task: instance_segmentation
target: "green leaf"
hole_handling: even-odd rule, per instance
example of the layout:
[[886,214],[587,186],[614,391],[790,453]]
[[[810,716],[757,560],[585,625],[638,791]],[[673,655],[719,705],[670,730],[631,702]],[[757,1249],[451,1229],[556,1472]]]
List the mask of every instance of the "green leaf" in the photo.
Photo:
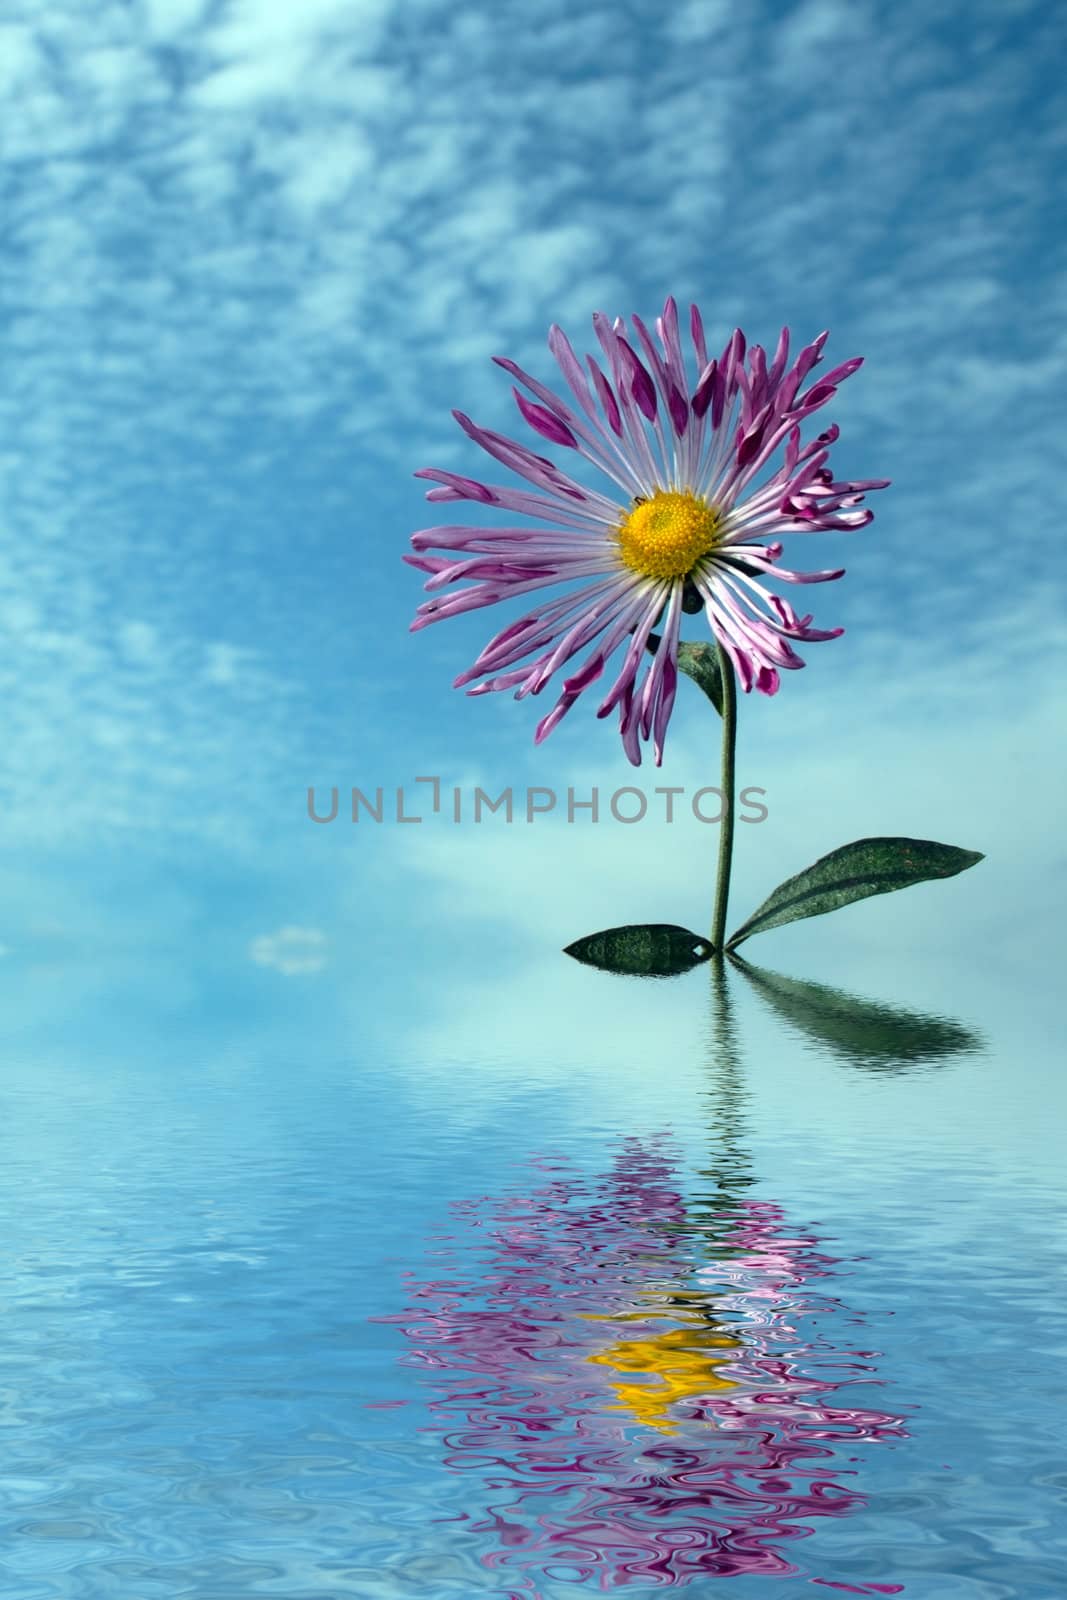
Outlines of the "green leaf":
[[780,1016],[797,1031],[817,1041],[820,1049],[851,1065],[874,1070],[897,1071],[982,1049],[981,1037],[958,1022],[856,997],[834,987],[792,979],[749,964],[738,956],[731,956],[731,962]]
[[613,973],[649,977],[671,977],[687,971],[710,958],[712,947],[709,941],[677,925],[665,924],[631,925],[605,930],[577,940],[566,947],[564,952],[580,962]]
[[[717,649],[713,644],[681,641],[678,646],[677,662],[679,669],[695,681],[711,701],[718,713],[722,715],[722,681]],[[661,636],[650,632],[646,646],[653,655],[661,643]]]
[[755,912],[726,942],[730,950],[752,935],[805,918],[824,914],[866,897],[905,888],[922,881],[953,876],[982,860],[984,854],[930,841],[899,837],[876,837],[855,841],[825,855],[804,871],[780,884]]

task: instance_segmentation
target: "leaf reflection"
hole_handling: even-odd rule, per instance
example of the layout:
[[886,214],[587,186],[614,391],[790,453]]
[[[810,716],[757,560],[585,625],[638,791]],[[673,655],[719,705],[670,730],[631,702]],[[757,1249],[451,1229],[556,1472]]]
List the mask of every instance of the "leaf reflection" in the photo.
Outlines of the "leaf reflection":
[[730,956],[731,964],[746,977],[758,994],[796,1031],[813,1040],[836,1059],[867,1069],[898,1072],[924,1065],[941,1064],[958,1055],[978,1053],[984,1046],[979,1034],[955,1020],[922,1013],[859,997],[828,985],[789,978],[750,964],[734,954]]

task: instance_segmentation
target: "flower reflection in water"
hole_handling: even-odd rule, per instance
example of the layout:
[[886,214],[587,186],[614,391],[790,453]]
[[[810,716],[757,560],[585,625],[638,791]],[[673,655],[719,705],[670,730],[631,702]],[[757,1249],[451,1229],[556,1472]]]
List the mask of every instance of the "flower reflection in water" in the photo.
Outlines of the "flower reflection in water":
[[[449,1468],[477,1475],[489,1497],[486,1510],[462,1519],[487,1542],[483,1560],[528,1596],[540,1581],[598,1586],[682,1584],[700,1577],[797,1574],[785,1550],[813,1532],[813,1519],[845,1516],[865,1503],[853,1479],[856,1445],[907,1437],[900,1416],[870,1404],[876,1351],[853,1346],[861,1320],[826,1290],[839,1261],[819,1249],[816,1237],[791,1228],[777,1205],[744,1197],[744,1175],[723,1176],[700,1208],[684,1206],[665,1139],[623,1141],[610,1174],[592,1183],[559,1163],[537,1162],[542,1179],[530,1196],[458,1207],[483,1244],[451,1262],[457,1275],[409,1282],[410,1309],[396,1318],[412,1347],[400,1360],[432,1371],[432,1430],[442,1435]],[[828,1586],[861,1594],[897,1594],[901,1585],[860,1582]]]

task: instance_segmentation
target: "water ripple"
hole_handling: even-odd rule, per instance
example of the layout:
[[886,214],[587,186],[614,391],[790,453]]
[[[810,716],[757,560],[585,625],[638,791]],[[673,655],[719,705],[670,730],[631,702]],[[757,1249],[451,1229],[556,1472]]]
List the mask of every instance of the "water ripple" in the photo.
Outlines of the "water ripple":
[[[409,1346],[397,1360],[423,1371],[433,1423],[447,1468],[480,1479],[479,1509],[456,1518],[483,1540],[483,1563],[535,1595],[538,1581],[592,1585],[604,1590],[639,1582],[653,1586],[740,1575],[791,1576],[802,1570],[786,1551],[814,1532],[816,1519],[844,1517],[867,1503],[857,1480],[858,1449],[908,1437],[900,1410],[879,1404],[876,1351],[853,1342],[863,1320],[829,1291],[839,1263],[812,1233],[790,1226],[779,1205],[722,1194],[718,1208],[694,1225],[673,1174],[669,1148],[660,1140],[624,1140],[610,1172],[592,1185],[559,1163],[545,1164],[530,1195],[463,1203],[454,1208],[478,1247],[439,1243],[432,1253],[448,1275],[408,1279],[405,1312],[372,1320],[398,1323]],[[901,1583],[817,1581],[858,1594],[899,1594]]]

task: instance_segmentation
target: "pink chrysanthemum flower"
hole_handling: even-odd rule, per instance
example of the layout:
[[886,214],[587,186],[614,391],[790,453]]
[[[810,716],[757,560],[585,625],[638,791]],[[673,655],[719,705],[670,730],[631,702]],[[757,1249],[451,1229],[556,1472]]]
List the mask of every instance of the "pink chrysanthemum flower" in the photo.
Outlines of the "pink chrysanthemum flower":
[[[593,324],[609,370],[587,356],[591,385],[564,332],[553,324],[547,342],[579,407],[573,408],[506,357],[493,358],[541,402],[513,390],[520,413],[537,434],[590,460],[623,490],[625,504],[591,491],[521,444],[453,413],[469,437],[536,490],[492,485],[431,467],[415,474],[439,484],[426,494],[429,501],[471,500],[554,524],[553,528],[438,526],[415,532],[407,562],[430,575],[412,628],[562,583],[568,590],[505,626],[454,684],[476,694],[514,688],[517,699],[540,692],[555,673],[588,648],[535,733],[541,742],[625,644],[621,667],[596,712],[602,718],[618,707],[625,753],[638,766],[641,741],[652,737],[658,765],[677,687],[677,654],[683,610],[704,610],[712,633],[728,654],[743,689],[774,694],[781,670],[804,666],[789,642],[837,638],[843,629],[818,630],[764,582],[809,583],[839,578],[843,569],[802,574],[779,567],[779,534],[864,527],[874,513],[852,509],[889,480],[835,481],[827,463],[836,423],[802,447],[800,423],[827,402],[863,359],[851,358],[802,392],[804,381],[819,362],[827,334],[822,332],[788,367],[789,329],[783,329],[772,362],[736,329],[718,359],[709,359],[699,310],[691,307],[691,332],[698,376],[694,387],[687,378],[673,296],[656,322],[659,348],[635,314],[636,342],[626,337],[625,321],[594,313]],[[785,458],[773,475],[756,482],[783,441]],[[662,621],[663,638],[655,654],[646,658],[648,635]],[[437,593],[463,578],[475,582],[443,597]]]

